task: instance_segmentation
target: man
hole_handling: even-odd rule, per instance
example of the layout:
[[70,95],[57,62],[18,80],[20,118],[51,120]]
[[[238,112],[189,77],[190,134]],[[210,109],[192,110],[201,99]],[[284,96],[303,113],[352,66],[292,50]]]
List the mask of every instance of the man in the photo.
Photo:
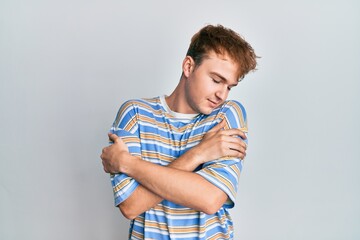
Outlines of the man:
[[182,74],[176,89],[168,96],[161,96],[149,99],[138,99],[126,101],[120,108],[109,134],[109,138],[113,144],[103,149],[101,156],[105,172],[111,173],[111,180],[114,192],[115,204],[126,218],[131,219],[129,239],[233,239],[233,225],[228,209],[233,208],[243,159],[246,155],[247,141],[246,137],[247,129],[246,113],[242,105],[236,101],[226,101],[229,91],[249,72],[255,69],[257,57],[249,44],[235,32],[220,25],[207,25],[193,36],[187,53],[182,64]]

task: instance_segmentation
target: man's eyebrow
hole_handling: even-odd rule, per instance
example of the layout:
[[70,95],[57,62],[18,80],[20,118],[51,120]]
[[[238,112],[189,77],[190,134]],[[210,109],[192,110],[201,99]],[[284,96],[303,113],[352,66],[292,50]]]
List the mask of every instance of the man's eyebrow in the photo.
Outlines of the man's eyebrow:
[[[225,82],[229,82],[225,77],[220,74],[216,72],[211,72],[212,75],[216,75],[218,77],[223,81]],[[238,85],[238,81],[234,84],[230,84],[230,86],[237,86]]]

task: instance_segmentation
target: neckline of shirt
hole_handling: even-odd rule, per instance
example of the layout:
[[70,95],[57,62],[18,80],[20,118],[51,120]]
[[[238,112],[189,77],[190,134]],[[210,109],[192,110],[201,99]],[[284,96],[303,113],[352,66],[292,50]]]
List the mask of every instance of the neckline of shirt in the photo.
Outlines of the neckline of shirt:
[[176,118],[185,119],[191,120],[192,119],[198,116],[200,114],[188,114],[176,112],[171,110],[167,103],[165,99],[166,95],[163,95],[158,98],[160,98],[160,102],[163,107],[165,110],[167,112]]

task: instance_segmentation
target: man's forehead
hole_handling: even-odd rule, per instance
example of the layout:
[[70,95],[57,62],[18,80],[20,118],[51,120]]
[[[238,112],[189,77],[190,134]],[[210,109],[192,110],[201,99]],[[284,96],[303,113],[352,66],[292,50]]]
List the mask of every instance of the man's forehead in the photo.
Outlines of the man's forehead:
[[[204,60],[209,60],[209,62],[218,63],[219,63],[219,68],[218,70],[220,75],[224,76],[225,75],[226,79],[231,79],[235,78],[238,83],[239,79],[240,73],[240,68],[236,62],[227,54],[218,54],[214,52],[209,52],[211,53],[207,54]],[[222,63],[226,63],[223,66]],[[216,72],[215,68],[214,70],[213,68],[214,72]],[[221,60],[222,61],[217,61],[217,60]],[[231,75],[233,76],[228,76]]]

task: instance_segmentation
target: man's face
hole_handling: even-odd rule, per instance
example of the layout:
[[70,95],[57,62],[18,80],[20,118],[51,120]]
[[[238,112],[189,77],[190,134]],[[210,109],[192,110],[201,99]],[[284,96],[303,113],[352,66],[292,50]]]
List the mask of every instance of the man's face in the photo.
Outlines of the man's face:
[[218,55],[212,51],[203,60],[201,64],[192,70],[186,80],[185,91],[186,101],[190,108],[188,113],[195,113],[210,114],[213,110],[221,105],[227,99],[230,89],[238,84],[238,65],[233,62],[227,55]]

